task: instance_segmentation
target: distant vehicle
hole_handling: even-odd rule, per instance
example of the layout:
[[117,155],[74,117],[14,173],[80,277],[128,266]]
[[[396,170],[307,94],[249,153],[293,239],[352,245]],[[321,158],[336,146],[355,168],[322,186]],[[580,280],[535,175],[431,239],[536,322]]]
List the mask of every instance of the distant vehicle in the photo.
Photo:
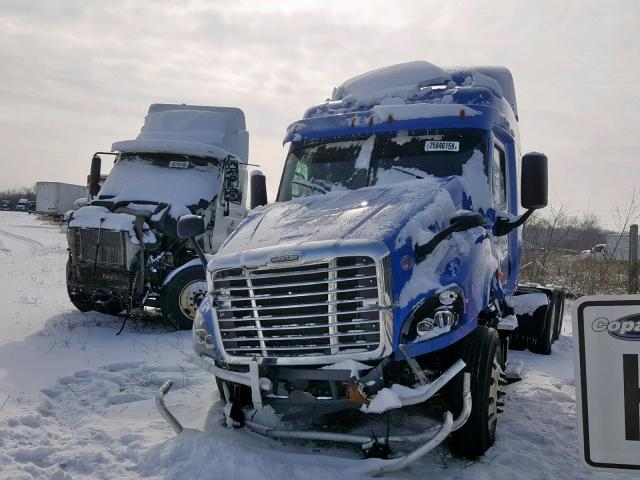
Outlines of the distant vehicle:
[[596,244],[591,249],[583,250],[579,255],[580,258],[585,259],[589,258],[594,259],[598,259],[603,260],[607,257],[606,252],[607,254],[607,244]]
[[[582,251],[579,256],[584,259],[590,258],[591,259],[602,260],[609,259],[621,261],[628,261],[629,257],[629,234],[625,233],[626,234],[608,234],[606,244],[598,244],[591,248],[592,249]],[[638,256],[640,259],[640,242],[638,248]]]
[[25,198],[20,198],[22,199],[19,199],[17,204],[15,208],[16,211],[27,211],[29,200]]
[[[611,258],[616,260],[627,261],[629,258],[629,233],[623,234],[611,234],[607,236],[606,250],[608,258]],[[640,245],[639,243],[638,254],[640,254]]]
[[36,207],[36,201],[32,200],[29,200],[27,204],[26,208],[29,213],[35,213]]
[[84,186],[57,182],[49,182],[41,181],[36,184],[36,198],[35,213],[44,214],[56,217],[60,217],[73,208],[73,202],[80,198],[86,198],[88,194],[88,188]]
[[12,204],[10,200],[1,200],[0,203],[0,210],[4,211],[8,211],[12,209]]
[[[142,312],[144,306],[159,306],[167,321],[182,329],[191,328],[192,320],[207,288],[204,269],[197,257],[215,253],[220,245],[246,215],[248,138],[244,114],[240,109],[223,107],[155,104],[150,107],[141,132],[136,139],[113,143],[112,152],[96,152],[91,163],[89,202],[70,215],[67,233],[70,254],[67,266],[67,284],[70,300],[81,311],[94,310],[110,314]],[[177,221],[182,214],[203,216],[206,227],[195,242],[179,239],[177,232]],[[101,175],[102,155],[115,155],[115,163],[105,181]]]

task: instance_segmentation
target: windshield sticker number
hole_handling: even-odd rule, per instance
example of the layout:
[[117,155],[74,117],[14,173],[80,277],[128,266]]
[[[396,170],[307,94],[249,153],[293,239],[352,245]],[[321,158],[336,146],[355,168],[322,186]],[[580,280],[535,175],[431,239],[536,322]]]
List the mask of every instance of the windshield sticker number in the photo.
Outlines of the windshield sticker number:
[[459,152],[460,142],[454,141],[425,141],[425,151],[430,152],[437,152],[441,151],[454,152]]
[[186,161],[170,161],[169,163],[169,167],[172,168],[176,168],[185,169],[190,167],[190,162]]

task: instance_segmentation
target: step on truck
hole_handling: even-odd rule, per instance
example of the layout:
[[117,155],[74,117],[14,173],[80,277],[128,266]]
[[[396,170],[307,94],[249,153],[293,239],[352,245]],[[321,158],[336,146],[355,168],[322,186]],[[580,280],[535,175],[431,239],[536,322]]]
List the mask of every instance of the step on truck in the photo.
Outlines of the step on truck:
[[[521,226],[533,211],[547,205],[547,157],[539,152],[521,156],[516,101],[511,73],[500,67],[442,69],[425,61],[387,67],[355,77],[335,89],[331,99],[306,111],[303,118],[288,127],[285,139],[290,145],[275,203],[253,210],[224,243],[208,265],[209,290],[193,323],[193,347],[203,366],[215,375],[229,425],[244,426],[269,437],[361,443],[366,456],[390,456],[390,443],[411,442],[417,445],[411,452],[372,470],[372,475],[401,469],[452,435],[450,449],[462,456],[481,455],[494,443],[498,416],[503,407],[506,359],[510,335],[519,328],[516,307],[527,315],[550,310],[550,300],[540,303],[541,290],[518,292],[518,279],[521,257]],[[288,421],[352,408],[371,416],[425,402],[443,406],[443,423],[418,433],[402,433],[400,422],[361,434],[292,427]],[[182,218],[177,228],[186,236],[202,230],[197,217]],[[178,431],[181,426],[162,405],[168,384],[158,393],[158,406]],[[278,414],[283,423],[274,426],[266,412]]]
[[[243,112],[236,108],[182,105],[155,104],[150,107],[141,132],[136,139],[113,143],[112,152],[100,152],[92,158],[89,192],[91,201],[70,215],[67,234],[69,249],[67,268],[67,286],[70,300],[81,311],[94,310],[110,314],[126,313],[139,314],[145,306],[160,307],[164,317],[178,328],[190,328],[197,306],[206,293],[207,285],[199,254],[212,254],[246,214],[248,139]],[[196,214],[204,218],[205,226],[194,243],[178,238],[177,219],[188,214]],[[107,178],[101,175],[102,157],[116,158]]]

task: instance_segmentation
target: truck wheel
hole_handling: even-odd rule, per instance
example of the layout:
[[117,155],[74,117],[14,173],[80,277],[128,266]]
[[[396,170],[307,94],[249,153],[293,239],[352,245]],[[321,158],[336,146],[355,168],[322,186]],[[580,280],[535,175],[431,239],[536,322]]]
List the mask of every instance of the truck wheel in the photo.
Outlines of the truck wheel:
[[93,310],[93,305],[87,300],[85,295],[81,294],[74,293],[70,291],[68,286],[68,295],[71,302],[75,307],[75,308],[81,312],[87,312]]
[[497,415],[500,411],[502,372],[501,365],[503,358],[500,338],[497,330],[484,326],[478,326],[463,342],[461,349],[461,357],[467,365],[464,371],[459,374],[451,381],[448,391],[448,401],[452,412],[455,418],[462,411],[463,372],[469,372],[471,376],[471,384],[472,408],[470,416],[466,423],[458,430],[453,432],[450,447],[454,454],[465,457],[474,457],[484,454],[495,442],[497,419]]
[[207,285],[204,272],[203,267],[199,265],[195,265],[186,268],[177,273],[168,284],[163,287],[160,300],[161,308],[163,316],[178,330],[186,330],[191,329],[197,309],[207,292]]

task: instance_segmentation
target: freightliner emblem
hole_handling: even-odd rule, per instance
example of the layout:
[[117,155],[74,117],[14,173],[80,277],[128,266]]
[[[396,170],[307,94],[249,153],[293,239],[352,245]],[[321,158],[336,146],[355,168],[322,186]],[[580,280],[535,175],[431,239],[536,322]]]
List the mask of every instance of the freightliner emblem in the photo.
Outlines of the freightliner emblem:
[[296,254],[292,254],[288,255],[283,255],[272,257],[270,260],[271,263],[277,263],[294,262],[300,260],[301,256]]

